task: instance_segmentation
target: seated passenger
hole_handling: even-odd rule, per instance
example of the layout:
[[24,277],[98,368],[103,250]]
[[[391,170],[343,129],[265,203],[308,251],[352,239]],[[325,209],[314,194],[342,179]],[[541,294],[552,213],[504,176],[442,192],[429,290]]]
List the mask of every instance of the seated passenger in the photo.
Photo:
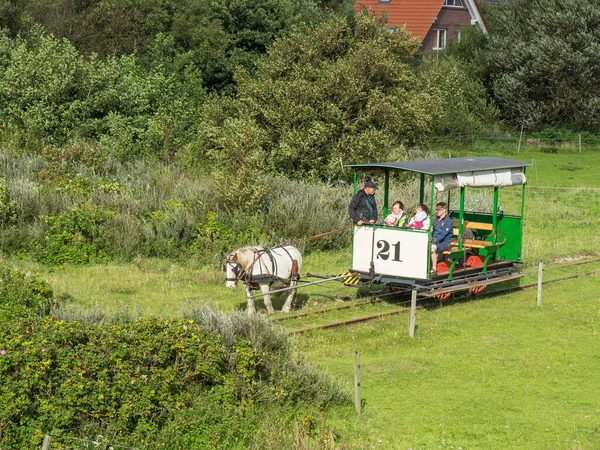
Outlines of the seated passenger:
[[385,226],[394,227],[403,227],[406,221],[407,217],[403,210],[403,203],[400,201],[396,201],[392,207],[392,212],[385,218],[384,223]]
[[447,205],[445,202],[441,202],[436,205],[436,216],[434,220],[433,229],[431,251],[431,275],[437,275],[437,267],[438,255],[447,250],[450,246],[453,233],[453,221],[447,214]]
[[424,230],[428,230],[430,225],[429,213],[429,209],[426,204],[421,204],[417,207],[415,216],[411,219],[407,227],[407,228],[411,229]]

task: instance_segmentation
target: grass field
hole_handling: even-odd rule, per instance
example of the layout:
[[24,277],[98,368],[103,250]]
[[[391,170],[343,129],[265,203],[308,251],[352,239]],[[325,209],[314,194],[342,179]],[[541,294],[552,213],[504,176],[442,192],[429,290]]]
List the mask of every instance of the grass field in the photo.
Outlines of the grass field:
[[[600,393],[597,388],[600,375],[600,295],[598,274],[546,286],[542,308],[535,307],[535,289],[493,297],[450,302],[447,306],[419,310],[415,340],[407,338],[408,315],[402,314],[355,326],[308,333],[294,338],[296,348],[322,368],[352,385],[355,349],[361,353],[363,412],[359,418],[351,406],[326,411],[343,449],[600,449]],[[551,278],[586,270],[585,266],[565,270],[559,262],[587,255],[599,258],[600,238],[596,225],[600,212],[600,150],[580,153],[574,148],[559,148],[557,153],[549,153],[538,147],[523,146],[518,154],[513,150],[484,149],[489,155],[534,161],[535,167],[529,168],[524,236],[525,282],[534,281],[538,261],[554,262],[545,275]],[[222,273],[215,268],[199,267],[192,261],[175,263],[162,260],[137,260],[132,263],[66,267],[57,270],[13,259],[9,263],[41,272],[58,294],[70,297],[72,305],[83,310],[97,310],[111,314],[175,316],[202,304],[226,310],[245,308],[244,289],[233,292],[225,288]],[[355,299],[356,291],[334,282],[303,288],[298,295],[297,308],[316,309]],[[302,273],[337,274],[349,269],[350,248],[340,252],[306,254]],[[519,196],[509,192],[500,203],[514,208]],[[395,306],[385,303],[366,309],[373,312],[388,310]],[[365,313],[351,311],[334,315],[330,320]]]
[[600,396],[596,382],[600,376],[598,349],[600,345],[600,296],[595,288],[599,280],[598,276],[582,281],[572,281],[545,287],[543,307],[536,308],[536,290],[452,304],[447,307],[419,311],[415,340],[408,338],[408,315],[394,316],[365,324],[328,331],[316,331],[297,339],[298,348],[336,376],[349,381],[353,379],[355,349],[361,355],[361,391],[365,406],[359,418],[351,407],[330,411],[331,424],[348,448],[423,449],[596,449],[600,443]]

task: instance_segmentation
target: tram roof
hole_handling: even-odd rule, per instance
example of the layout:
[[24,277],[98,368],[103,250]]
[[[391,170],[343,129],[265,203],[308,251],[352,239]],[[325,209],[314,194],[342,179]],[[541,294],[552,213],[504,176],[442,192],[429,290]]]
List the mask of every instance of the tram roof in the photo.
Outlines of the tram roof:
[[474,172],[500,169],[521,168],[528,166],[532,166],[534,164],[521,161],[502,158],[488,157],[465,157],[457,158],[407,161],[401,162],[390,162],[359,164],[351,164],[345,166],[357,169],[390,169],[415,172],[431,175],[441,175],[466,172]]

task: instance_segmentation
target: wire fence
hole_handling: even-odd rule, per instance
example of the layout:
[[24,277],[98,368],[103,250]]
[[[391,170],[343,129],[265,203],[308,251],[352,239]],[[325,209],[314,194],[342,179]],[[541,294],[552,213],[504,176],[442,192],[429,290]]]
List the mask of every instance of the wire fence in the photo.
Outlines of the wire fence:
[[600,148],[600,135],[591,134],[587,132],[573,132],[566,135],[557,135],[545,132],[528,132],[514,129],[509,131],[472,134],[454,134],[434,136],[429,136],[426,140],[430,147],[435,147],[444,146],[453,147],[460,146],[466,149],[471,148],[475,150],[480,149],[483,145],[490,144],[496,145],[500,143],[504,144],[508,146],[514,145],[515,150],[519,151],[528,147],[535,147],[539,148],[543,151],[554,152],[558,149],[563,148],[577,149],[580,153],[593,147]]

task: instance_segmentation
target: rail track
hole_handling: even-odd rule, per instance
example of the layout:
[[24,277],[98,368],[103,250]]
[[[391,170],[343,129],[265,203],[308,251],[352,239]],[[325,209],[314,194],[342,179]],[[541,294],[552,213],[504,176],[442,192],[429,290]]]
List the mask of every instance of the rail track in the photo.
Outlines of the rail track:
[[[287,328],[289,334],[301,334],[316,330],[328,329],[361,323],[381,318],[410,312],[410,298],[408,298],[409,289],[391,292],[389,287],[385,286],[380,289],[369,292],[370,297],[368,300],[350,301],[338,306],[286,315],[277,315],[270,319],[274,322],[280,322]],[[486,290],[476,295],[480,298],[489,297],[514,291],[527,289],[539,286],[537,282]],[[555,283],[600,274],[600,266],[592,270],[556,277],[542,281],[542,284]],[[557,270],[563,270],[584,265],[600,264],[600,258],[590,260],[561,264],[552,263],[545,268],[543,272],[549,272]],[[445,304],[431,298],[421,298],[417,307],[419,309]],[[328,321],[327,316],[333,314],[339,316],[339,312],[350,312],[349,317]],[[531,276],[537,273],[537,268],[529,268],[524,271],[525,276]],[[462,292],[454,298],[463,299],[474,295]],[[304,323],[305,319],[313,317],[313,322],[326,322],[308,325]],[[374,308],[379,309],[376,313]]]

